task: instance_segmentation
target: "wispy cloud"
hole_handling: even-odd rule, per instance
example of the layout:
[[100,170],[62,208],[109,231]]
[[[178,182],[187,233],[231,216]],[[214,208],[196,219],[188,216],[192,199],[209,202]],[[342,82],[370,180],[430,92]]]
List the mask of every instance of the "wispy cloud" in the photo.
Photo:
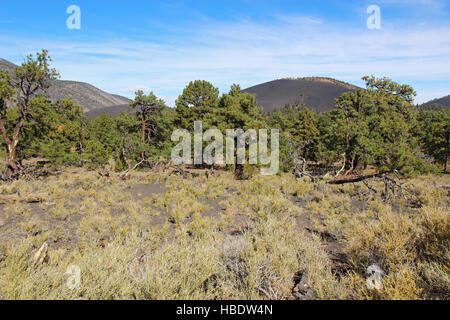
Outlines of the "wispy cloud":
[[149,92],[153,91],[150,87],[143,85],[131,85],[133,86],[129,86],[120,90],[120,92],[127,93],[132,92],[136,92],[140,90],[144,91],[145,92]]
[[[438,27],[425,25],[410,26],[397,28],[390,24],[380,31],[371,31],[364,28],[354,29],[334,25],[315,17],[278,15],[269,21],[256,21],[247,19],[233,22],[211,22],[193,28],[180,39],[155,42],[125,39],[111,39],[102,41],[40,40],[0,36],[0,49],[7,59],[13,57],[15,61],[29,53],[44,48],[48,49],[54,58],[54,64],[65,78],[89,82],[105,90],[126,95],[131,97],[138,87],[148,91],[152,88],[156,94],[167,98],[172,106],[175,98],[189,81],[197,79],[210,80],[224,92],[233,82],[245,87],[276,78],[308,76],[330,76],[361,85],[360,78],[365,75],[388,76],[397,81],[420,85],[417,89],[419,93],[417,101],[422,102],[429,98],[429,93],[445,95],[449,93],[444,90],[450,86],[450,25]],[[424,84],[424,79],[434,83],[438,81],[444,84],[442,91]]]
[[437,7],[441,8],[445,6],[446,5],[445,1],[441,0],[378,0],[375,2],[380,4],[387,5],[394,5],[399,4],[403,5],[416,6],[420,6]]

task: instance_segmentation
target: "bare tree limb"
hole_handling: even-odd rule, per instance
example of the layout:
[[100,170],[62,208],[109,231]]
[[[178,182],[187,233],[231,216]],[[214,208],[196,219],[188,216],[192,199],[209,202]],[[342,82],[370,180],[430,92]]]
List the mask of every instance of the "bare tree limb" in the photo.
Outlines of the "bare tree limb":
[[147,161],[148,160],[144,159],[139,162],[133,167],[128,169],[121,173],[119,177],[122,179],[125,179],[127,177],[129,173],[133,171],[143,163]]
[[356,178],[350,179],[342,179],[338,180],[328,181],[327,184],[338,185],[340,185],[350,183],[362,182],[362,181],[373,178],[383,178],[384,176],[385,175],[394,172],[392,171],[385,171],[380,173],[362,176]]
[[342,154],[343,158],[343,165],[341,169],[336,173],[335,178],[337,178],[342,172],[345,168],[346,164],[346,154],[345,152]]

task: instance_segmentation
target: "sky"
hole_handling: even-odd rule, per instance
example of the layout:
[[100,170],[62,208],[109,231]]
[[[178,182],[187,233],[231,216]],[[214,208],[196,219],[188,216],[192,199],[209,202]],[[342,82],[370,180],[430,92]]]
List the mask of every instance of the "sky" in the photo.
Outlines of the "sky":
[[[364,87],[363,76],[389,77],[397,82],[413,86],[417,93],[416,104],[450,94],[450,0],[369,0],[350,1],[334,0],[298,1],[284,0],[227,0],[166,0],[162,1],[136,0],[121,1],[113,0],[40,0],[0,0],[0,57],[17,64],[21,63],[28,54],[47,49],[53,59],[52,64],[61,75],[61,79],[87,82],[109,92],[133,98],[135,90],[152,91],[170,106],[191,80],[208,80],[225,93],[234,82],[245,88],[275,79],[320,76],[331,77]],[[67,7],[77,5],[81,11],[80,29],[69,29]],[[369,29],[366,22],[373,14],[366,11],[371,4],[380,7],[380,29]]]

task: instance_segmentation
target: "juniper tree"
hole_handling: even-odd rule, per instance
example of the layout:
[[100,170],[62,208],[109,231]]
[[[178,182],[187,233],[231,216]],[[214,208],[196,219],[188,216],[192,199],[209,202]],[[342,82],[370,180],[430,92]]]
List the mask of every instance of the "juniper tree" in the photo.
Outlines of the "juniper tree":
[[418,135],[422,147],[426,154],[432,156],[437,163],[443,164],[444,172],[447,173],[448,169],[448,164],[450,152],[450,110],[442,109],[428,109],[424,108],[419,111],[418,118],[419,123],[418,130]]
[[[8,176],[16,174],[21,167],[17,158],[17,150],[20,140],[20,135],[25,122],[30,115],[30,108],[33,99],[51,86],[51,82],[59,76],[55,69],[51,69],[49,65],[51,59],[48,55],[48,51],[44,50],[36,54],[36,58],[31,55],[27,56],[25,62],[14,70],[14,74],[11,78],[3,73],[0,77],[0,128],[7,151],[7,158]],[[7,113],[8,105],[17,109],[17,117],[13,122],[7,120]],[[12,133],[7,132],[9,127]]]
[[[42,155],[53,163],[60,165],[80,165],[82,161],[82,156],[86,149],[85,142],[85,125],[87,120],[82,108],[74,103],[71,98],[59,101],[48,108],[40,110],[39,117],[33,115],[33,121],[29,127],[34,129],[35,135],[41,138],[38,141]],[[47,123],[50,128],[45,135],[40,135],[36,131]],[[54,120],[49,123],[52,118]],[[33,112],[35,115],[37,112]]]
[[363,78],[366,82],[366,89],[361,89],[354,92],[345,93],[336,100],[337,111],[329,113],[332,117],[331,126],[328,133],[338,148],[339,152],[344,152],[350,159],[350,170],[357,167],[360,162],[375,165],[378,169],[387,170],[397,169],[409,174],[428,166],[417,156],[419,144],[413,133],[413,129],[416,124],[415,119],[413,101],[415,94],[413,88],[407,85],[401,85],[386,78],[377,79],[372,76]]

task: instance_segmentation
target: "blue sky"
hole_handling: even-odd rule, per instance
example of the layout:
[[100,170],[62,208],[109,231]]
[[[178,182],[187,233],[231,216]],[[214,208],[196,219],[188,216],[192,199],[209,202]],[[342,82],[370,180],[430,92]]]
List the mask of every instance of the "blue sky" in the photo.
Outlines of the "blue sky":
[[[232,83],[239,83],[243,88],[283,77],[328,76],[362,86],[361,76],[370,74],[389,77],[398,82],[412,85],[417,90],[417,103],[450,94],[450,0],[369,0],[352,1],[332,0],[318,1],[210,0],[183,1],[173,0],[166,1],[42,0],[24,0],[20,1],[2,0],[0,8],[0,57],[16,63],[21,63],[26,55],[46,48],[53,58],[53,65],[61,74],[62,79],[88,82],[106,91],[131,97],[136,89],[152,90],[171,105],[189,81],[199,79],[209,80],[224,93]],[[66,26],[67,15],[66,10],[69,5],[78,5],[81,10],[81,30],[69,30]],[[366,22],[369,16],[366,11],[369,5],[378,5],[381,9],[381,30],[368,30]]]

